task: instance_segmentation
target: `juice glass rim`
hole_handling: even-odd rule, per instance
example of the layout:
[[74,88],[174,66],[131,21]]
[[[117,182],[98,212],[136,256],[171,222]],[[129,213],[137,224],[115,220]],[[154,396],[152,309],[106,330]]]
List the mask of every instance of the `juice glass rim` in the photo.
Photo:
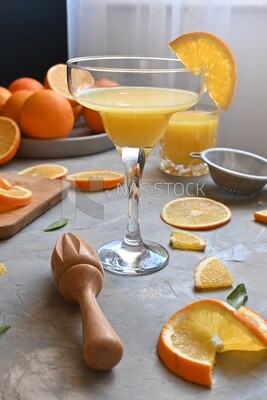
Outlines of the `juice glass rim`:
[[[182,62],[179,58],[158,57],[146,56],[125,56],[113,55],[109,56],[103,55],[105,56],[86,56],[71,58],[66,61],[66,65],[71,68],[80,69],[86,71],[96,71],[111,72],[113,71],[135,73],[168,73],[173,72],[177,73],[182,72],[190,72],[197,75],[203,72],[203,68],[199,66],[191,67],[185,67]],[[85,62],[91,61],[96,63],[98,61],[103,61],[112,60],[118,60],[122,61],[129,60],[137,61],[137,60],[161,62],[161,63],[166,62],[166,67],[155,67],[141,66],[132,68],[128,67],[114,67],[91,65],[86,65]],[[173,67],[171,68],[167,66],[167,62],[175,64],[180,65],[179,67]]]

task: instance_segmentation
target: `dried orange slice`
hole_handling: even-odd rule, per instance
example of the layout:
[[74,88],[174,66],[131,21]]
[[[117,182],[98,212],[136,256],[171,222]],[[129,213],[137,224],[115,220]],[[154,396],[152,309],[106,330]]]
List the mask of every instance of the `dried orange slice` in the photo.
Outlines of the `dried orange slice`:
[[262,211],[258,211],[254,212],[254,219],[261,222],[266,223],[267,223],[267,210],[260,210]]
[[124,182],[124,175],[118,172],[107,170],[90,170],[86,171],[80,172],[74,174],[68,175],[67,179],[73,186],[77,186],[81,191],[100,191],[108,189],[111,189],[116,187]]
[[231,217],[231,213],[228,207],[221,203],[208,198],[198,197],[182,197],[168,203],[163,207],[161,215],[162,219],[167,223],[173,226],[180,228],[192,230],[202,230],[211,229],[222,225],[229,221]]
[[228,108],[234,96],[236,87],[237,79],[236,62],[234,56],[226,43],[218,37],[208,32],[189,32],[178,37],[169,43],[169,47],[173,50],[186,67],[203,67],[205,74],[205,79],[208,92],[210,96],[215,102],[219,106],[224,109]]
[[158,345],[158,354],[160,358],[169,370],[175,374],[185,379],[202,385],[211,386],[212,382],[212,375],[215,362],[216,352],[223,352],[232,350],[245,351],[258,351],[267,348],[267,321],[258,314],[244,306],[237,310],[224,301],[212,299],[204,299],[192,303],[181,309],[172,316],[165,324],[159,336]]
[[198,264],[195,269],[194,274],[194,281],[196,289],[205,289],[222,288],[232,286],[233,282],[233,278],[232,275],[228,269],[220,259],[216,257],[207,257]]
[[30,190],[20,186],[15,185],[10,189],[4,189],[0,188],[0,212],[6,212],[26,205],[31,202],[33,197],[33,193]]
[[17,151],[20,144],[21,137],[20,130],[16,122],[11,119],[7,117],[0,116],[0,165],[9,162],[15,155]]
[[199,237],[198,235],[191,233],[179,230],[173,230],[172,233],[170,240],[170,245],[171,243],[172,248],[176,249],[187,250],[194,250],[198,251],[205,250],[206,244],[205,240]]
[[50,179],[58,179],[62,178],[66,176],[68,172],[67,168],[61,165],[55,164],[38,164],[40,165],[32,166],[17,173],[20,175],[36,177],[40,177]]

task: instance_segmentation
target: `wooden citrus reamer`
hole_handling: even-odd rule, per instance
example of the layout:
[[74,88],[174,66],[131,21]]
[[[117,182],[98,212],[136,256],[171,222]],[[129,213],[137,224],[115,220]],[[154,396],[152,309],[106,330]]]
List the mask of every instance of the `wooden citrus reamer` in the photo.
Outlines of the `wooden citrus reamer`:
[[84,239],[72,233],[66,233],[57,240],[51,259],[52,275],[55,286],[66,300],[74,303],[78,303],[80,307],[83,330],[83,353],[85,361],[89,367],[95,370],[104,371],[112,368],[120,361],[123,353],[123,346],[121,341],[118,336],[105,317],[97,303],[96,298],[102,287],[103,281],[103,269],[98,256],[93,247]]

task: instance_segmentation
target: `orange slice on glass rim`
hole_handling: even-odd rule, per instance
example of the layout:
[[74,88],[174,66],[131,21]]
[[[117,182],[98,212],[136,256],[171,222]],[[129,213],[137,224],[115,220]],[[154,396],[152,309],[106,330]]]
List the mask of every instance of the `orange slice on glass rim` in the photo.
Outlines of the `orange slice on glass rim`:
[[218,227],[228,222],[231,217],[231,213],[228,207],[217,201],[208,198],[200,197],[183,197],[174,200],[166,204],[163,208],[161,214],[162,219],[167,223],[173,226],[180,228],[192,230],[204,230]]
[[78,187],[82,191],[100,191],[109,189],[113,189],[124,182],[124,174],[115,171],[107,170],[89,170],[87,171],[79,172],[67,176],[67,180],[73,185],[71,186]]
[[199,32],[190,32],[182,35],[173,40],[169,43],[169,47],[173,50],[185,66],[189,68],[196,67],[202,67],[205,72],[205,80],[207,89],[210,96],[218,106],[224,109],[228,109],[234,97],[237,81],[236,61],[234,56],[228,45],[220,38],[208,32]]
[[214,299],[203,299],[192,303],[179,310],[171,317],[166,322],[159,336],[158,345],[158,354],[160,358],[169,370],[175,374],[189,381],[208,386],[212,385],[212,375],[215,363],[216,352],[220,353],[233,350],[242,351],[258,351],[263,349],[267,349],[267,321],[254,311],[244,306],[241,307],[237,310],[226,302]]

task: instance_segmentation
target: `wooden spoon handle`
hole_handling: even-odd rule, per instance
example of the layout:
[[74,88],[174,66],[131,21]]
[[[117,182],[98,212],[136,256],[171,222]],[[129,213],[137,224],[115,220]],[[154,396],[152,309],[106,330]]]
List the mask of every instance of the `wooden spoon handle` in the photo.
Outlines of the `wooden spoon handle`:
[[120,339],[103,314],[96,300],[93,292],[89,290],[83,292],[79,299],[79,303],[81,314],[83,329],[83,353],[85,361],[89,367],[95,370],[104,371],[113,368],[121,360],[123,353],[123,346]]

